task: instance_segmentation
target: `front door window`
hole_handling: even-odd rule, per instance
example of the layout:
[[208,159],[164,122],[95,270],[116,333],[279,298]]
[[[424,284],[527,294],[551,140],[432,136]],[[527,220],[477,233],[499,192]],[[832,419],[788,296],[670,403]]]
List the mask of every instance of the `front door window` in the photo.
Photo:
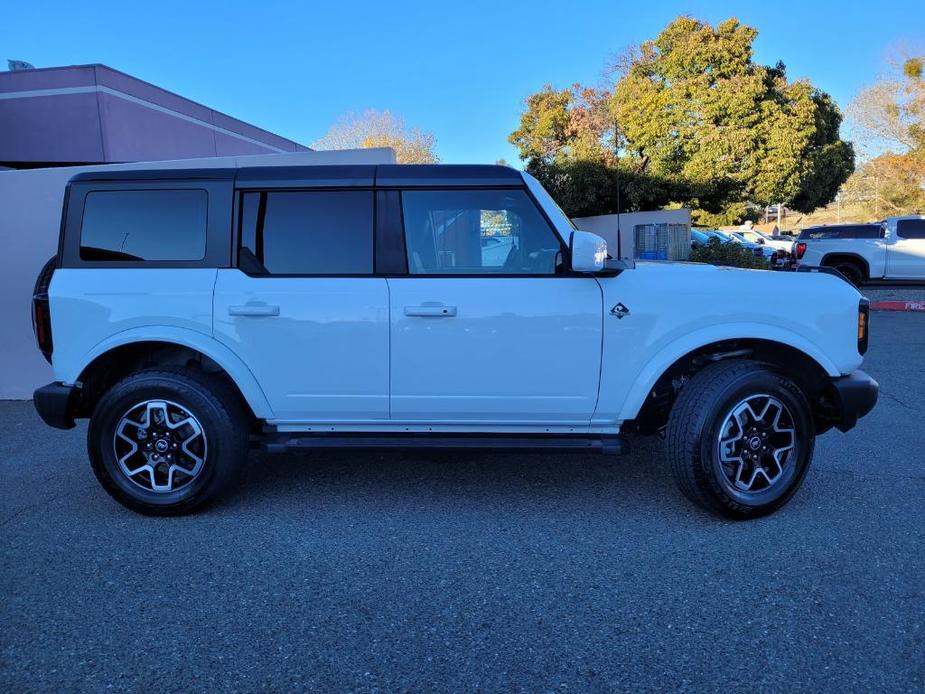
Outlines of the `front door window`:
[[557,236],[526,193],[521,190],[456,190],[452,191],[404,191],[402,195],[409,273],[415,275],[553,275],[561,258],[561,245]]

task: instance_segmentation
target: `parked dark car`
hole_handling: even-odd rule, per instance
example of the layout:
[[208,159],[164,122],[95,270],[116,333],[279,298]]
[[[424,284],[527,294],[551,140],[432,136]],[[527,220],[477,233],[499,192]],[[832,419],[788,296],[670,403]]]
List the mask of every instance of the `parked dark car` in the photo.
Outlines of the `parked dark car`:
[[695,249],[707,245],[711,236],[704,232],[696,229],[691,229],[691,249]]
[[751,242],[744,238],[735,234],[718,230],[712,230],[705,232],[709,235],[719,239],[722,243],[736,243],[743,246],[752,252],[755,256],[762,257],[768,257],[769,255],[762,246]]

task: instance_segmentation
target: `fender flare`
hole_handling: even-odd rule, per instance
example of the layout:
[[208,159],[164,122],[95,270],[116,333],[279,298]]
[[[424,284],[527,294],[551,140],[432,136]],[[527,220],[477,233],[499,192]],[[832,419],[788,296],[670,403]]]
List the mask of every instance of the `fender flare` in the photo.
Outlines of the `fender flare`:
[[196,350],[216,362],[234,382],[257,418],[270,419],[273,415],[267,398],[254,375],[246,365],[230,348],[206,334],[194,330],[172,326],[146,326],[139,328],[133,328],[116,333],[99,342],[83,356],[68,382],[73,383],[78,377],[95,359],[116,348],[138,342],[159,342],[170,343]]
[[633,419],[637,416],[650,392],[660,377],[679,359],[690,353],[716,342],[737,339],[757,339],[780,343],[801,351],[815,361],[829,376],[836,377],[841,375],[839,368],[816,344],[800,335],[774,325],[762,323],[734,323],[706,327],[686,334],[662,347],[643,367],[635,377],[633,386],[619,409],[618,420],[623,421]]
[[871,278],[870,264],[868,260],[860,254],[853,252],[846,252],[830,251],[824,255],[819,262],[819,266],[827,266],[829,259],[833,257],[851,259],[857,261],[864,270],[868,278]]

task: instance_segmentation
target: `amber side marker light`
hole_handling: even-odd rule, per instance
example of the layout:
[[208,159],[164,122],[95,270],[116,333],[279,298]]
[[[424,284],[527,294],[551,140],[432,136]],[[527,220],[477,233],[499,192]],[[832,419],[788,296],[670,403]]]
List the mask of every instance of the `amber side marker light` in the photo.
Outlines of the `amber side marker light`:
[[869,301],[866,299],[862,299],[859,304],[857,330],[858,350],[861,355],[865,354],[868,348],[869,336]]

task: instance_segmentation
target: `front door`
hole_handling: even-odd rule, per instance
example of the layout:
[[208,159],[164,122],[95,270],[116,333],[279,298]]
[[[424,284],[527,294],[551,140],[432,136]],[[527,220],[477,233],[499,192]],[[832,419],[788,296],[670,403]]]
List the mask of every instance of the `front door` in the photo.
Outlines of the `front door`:
[[388,367],[389,355],[388,288],[385,279],[373,276],[373,194],[371,190],[305,190],[297,191],[255,191],[241,194],[239,268],[219,270],[214,294],[214,334],[243,360],[263,389],[276,419],[305,422],[358,423],[388,419]]
[[892,243],[888,246],[887,261],[887,277],[892,278],[915,279],[925,279],[925,219],[899,219],[889,233],[893,236]]
[[401,195],[409,275],[389,279],[391,326],[391,417],[393,422],[517,426],[588,426],[597,401],[602,345],[602,292],[594,277],[562,274],[562,243],[534,202],[523,189],[404,190]]

